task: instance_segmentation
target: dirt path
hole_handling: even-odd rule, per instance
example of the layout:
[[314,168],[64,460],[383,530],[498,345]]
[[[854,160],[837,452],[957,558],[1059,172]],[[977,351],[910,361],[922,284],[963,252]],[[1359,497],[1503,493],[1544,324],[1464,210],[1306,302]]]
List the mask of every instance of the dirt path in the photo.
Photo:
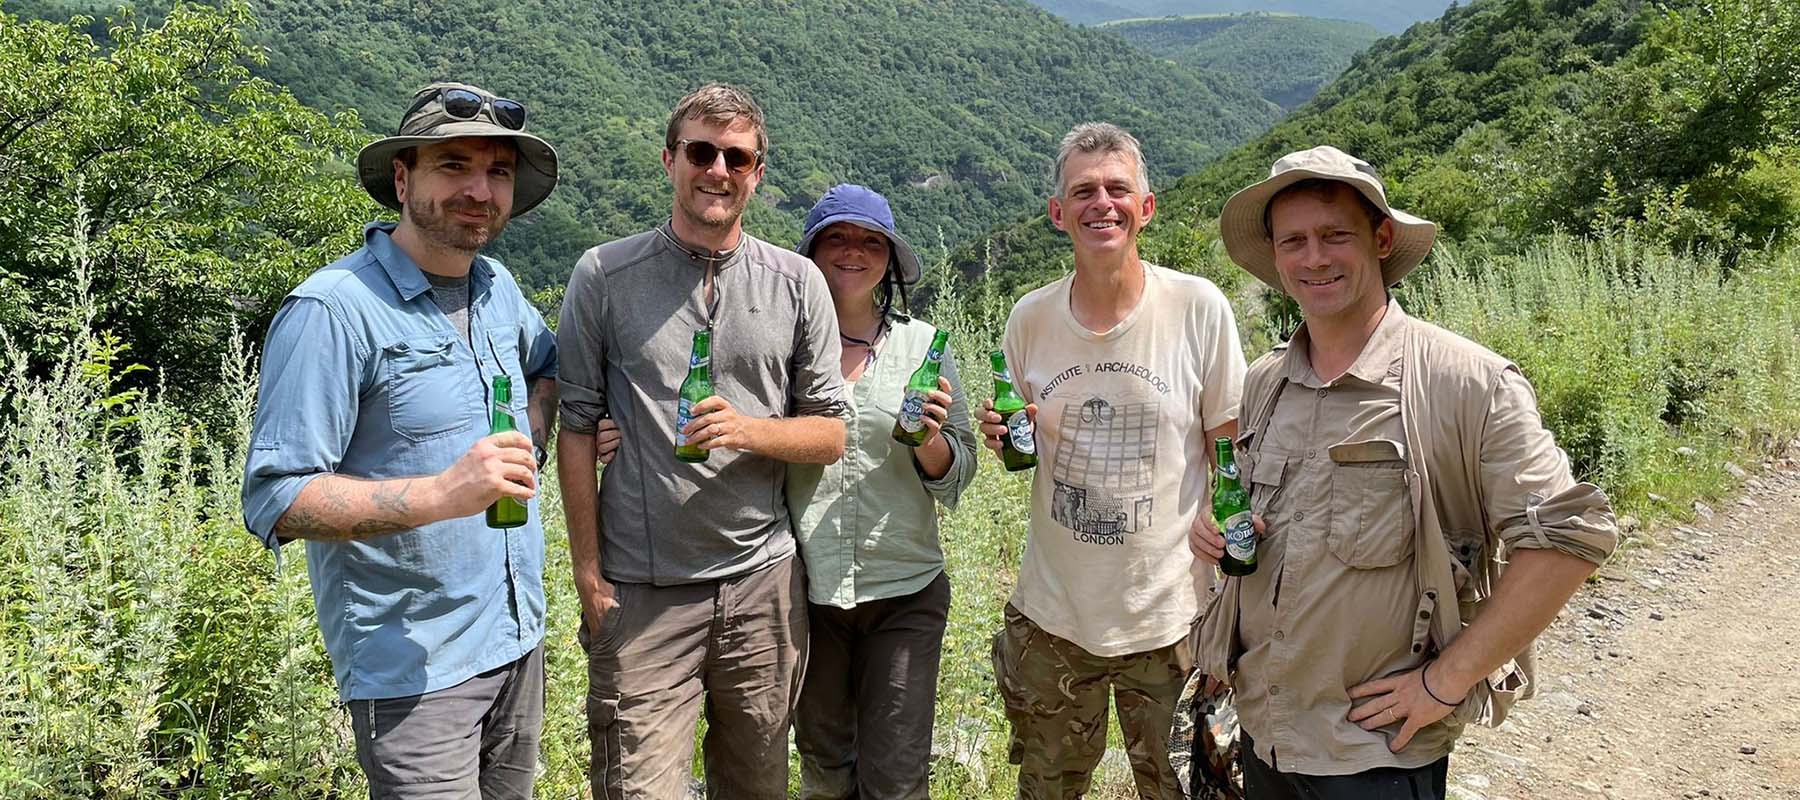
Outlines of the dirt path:
[[1582,590],[1539,642],[1541,691],[1499,729],[1470,729],[1451,759],[1451,796],[1472,800],[1540,798],[1800,798],[1800,584],[1800,474],[1790,462],[1748,483],[1746,495],[1696,525],[1636,534],[1643,541]]

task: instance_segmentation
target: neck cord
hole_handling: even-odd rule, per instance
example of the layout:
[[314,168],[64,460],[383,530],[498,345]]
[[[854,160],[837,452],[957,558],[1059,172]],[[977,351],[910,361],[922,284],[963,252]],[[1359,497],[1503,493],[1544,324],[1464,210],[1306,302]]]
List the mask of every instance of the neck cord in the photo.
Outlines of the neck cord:
[[884,316],[880,321],[874,333],[870,339],[866,340],[843,333],[841,328],[839,334],[841,342],[863,346],[867,351],[864,361],[868,363],[873,361],[876,355],[876,343],[880,342],[888,328],[888,322]]

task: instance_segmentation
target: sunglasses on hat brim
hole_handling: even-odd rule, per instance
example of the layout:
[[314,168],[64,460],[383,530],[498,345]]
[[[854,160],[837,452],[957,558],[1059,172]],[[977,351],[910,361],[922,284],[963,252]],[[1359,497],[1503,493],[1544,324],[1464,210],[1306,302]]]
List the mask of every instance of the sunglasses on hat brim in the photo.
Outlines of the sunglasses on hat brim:
[[502,127],[512,130],[522,130],[526,122],[527,112],[522,103],[506,98],[485,96],[471,90],[459,88],[441,88],[435,93],[423,94],[402,117],[403,121],[423,108],[433,100],[438,100],[446,115],[459,120],[473,120],[479,117],[484,107],[489,109],[491,118]]
[[734,146],[722,148],[709,141],[697,139],[681,139],[676,144],[676,149],[684,154],[690,164],[698,168],[710,168],[723,153],[726,168],[730,172],[740,174],[748,172],[761,162],[761,151],[747,148]]

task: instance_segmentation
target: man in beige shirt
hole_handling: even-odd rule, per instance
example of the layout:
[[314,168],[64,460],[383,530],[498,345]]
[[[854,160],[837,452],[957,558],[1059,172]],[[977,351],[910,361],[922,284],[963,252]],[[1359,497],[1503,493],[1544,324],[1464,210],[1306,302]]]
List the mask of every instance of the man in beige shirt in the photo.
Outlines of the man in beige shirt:
[[[1201,634],[1200,668],[1235,687],[1244,738],[1245,789],[1249,798],[1443,798],[1449,752],[1466,721],[1498,722],[1513,699],[1529,693],[1530,643],[1617,543],[1609,501],[1594,485],[1574,481],[1566,457],[1541,422],[1531,387],[1513,364],[1472,342],[1405,314],[1386,289],[1425,259],[1436,225],[1389,207],[1374,168],[1331,146],[1292,153],[1275,163],[1270,178],[1234,194],[1220,217],[1224,241],[1234,262],[1298,302],[1305,320],[1290,342],[1253,363],[1246,380],[1236,449],[1260,537],[1255,573],[1226,581],[1212,601]],[[1202,523],[1189,541],[1198,559],[1216,563],[1224,547],[1215,527]]]

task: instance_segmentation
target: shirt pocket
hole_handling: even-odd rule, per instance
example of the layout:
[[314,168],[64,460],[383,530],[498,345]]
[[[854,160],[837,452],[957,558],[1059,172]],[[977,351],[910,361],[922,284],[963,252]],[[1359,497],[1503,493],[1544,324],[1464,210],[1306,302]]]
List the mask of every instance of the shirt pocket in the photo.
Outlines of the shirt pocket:
[[455,336],[434,334],[400,341],[383,347],[383,371],[389,400],[390,422],[395,433],[412,441],[420,441],[450,434],[467,428],[472,422],[470,411],[473,401],[477,371],[466,355],[458,355]]
[[1251,447],[1253,434],[1246,434],[1237,439],[1236,454],[1240,475],[1250,493],[1251,512],[1257,516],[1267,517],[1268,510],[1283,483],[1287,462],[1286,454],[1277,450],[1267,449],[1259,450]]
[[1327,548],[1350,568],[1375,569],[1398,565],[1413,552],[1413,515],[1402,444],[1391,440],[1375,439],[1365,441],[1340,443],[1327,449],[1333,465],[1330,495],[1333,516],[1327,535]]
[[[524,430],[526,425],[524,413],[526,409],[529,390],[520,356],[519,342],[520,330],[516,325],[504,325],[491,328],[485,332],[489,356],[497,361],[493,375],[504,374],[509,377],[511,385],[511,400],[506,409],[513,414],[520,430]],[[487,381],[492,382],[492,374]]]

